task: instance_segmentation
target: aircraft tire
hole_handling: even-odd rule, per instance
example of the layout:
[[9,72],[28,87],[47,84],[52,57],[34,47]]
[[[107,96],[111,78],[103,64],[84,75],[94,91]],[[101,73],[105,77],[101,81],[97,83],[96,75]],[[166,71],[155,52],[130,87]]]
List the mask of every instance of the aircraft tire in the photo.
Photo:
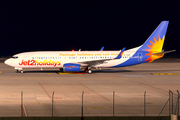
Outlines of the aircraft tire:
[[87,72],[89,73],[87,74],[91,74],[92,72],[92,70],[90,68]]
[[63,68],[60,68],[60,72],[63,72],[64,71]]

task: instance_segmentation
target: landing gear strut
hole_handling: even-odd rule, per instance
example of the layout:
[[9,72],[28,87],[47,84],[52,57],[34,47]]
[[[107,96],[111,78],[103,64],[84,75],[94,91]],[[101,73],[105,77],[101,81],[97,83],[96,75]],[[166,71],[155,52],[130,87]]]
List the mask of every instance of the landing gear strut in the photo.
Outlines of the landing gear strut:
[[63,68],[60,68],[60,72],[63,72]]
[[19,73],[23,73],[23,69],[21,68],[15,68],[16,72]]
[[91,74],[92,72],[91,68],[89,67],[90,68],[86,67],[84,71],[86,73]]
[[23,73],[23,70],[16,70],[17,73]]

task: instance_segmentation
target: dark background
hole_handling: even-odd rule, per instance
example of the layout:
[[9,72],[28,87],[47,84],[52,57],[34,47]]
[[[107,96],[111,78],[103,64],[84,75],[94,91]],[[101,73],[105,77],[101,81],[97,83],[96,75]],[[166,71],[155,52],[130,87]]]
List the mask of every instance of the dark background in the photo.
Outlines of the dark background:
[[169,56],[178,57],[180,49],[179,45],[180,23],[180,10],[179,3],[163,1],[162,2],[142,1],[111,1],[113,0],[105,1],[66,1],[52,2],[47,2],[43,1],[35,2],[26,1],[22,2],[10,1],[0,3],[0,57],[4,56],[8,56],[22,52],[33,51],[69,51],[73,49],[75,50],[99,50],[103,46],[106,48],[103,50],[119,50],[125,47],[128,49],[139,46],[145,42],[145,41],[158,25],[164,20],[170,20],[163,49],[168,50],[177,50],[176,52],[167,54]]

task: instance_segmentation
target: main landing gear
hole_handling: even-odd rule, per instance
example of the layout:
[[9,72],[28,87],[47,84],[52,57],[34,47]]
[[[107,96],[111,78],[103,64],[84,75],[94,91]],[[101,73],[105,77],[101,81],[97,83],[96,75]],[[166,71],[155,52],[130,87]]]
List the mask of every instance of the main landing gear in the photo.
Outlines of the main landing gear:
[[91,74],[92,72],[91,68],[89,67],[90,68],[86,67],[84,71],[86,73]]
[[64,71],[63,68],[60,68],[60,72],[63,72]]

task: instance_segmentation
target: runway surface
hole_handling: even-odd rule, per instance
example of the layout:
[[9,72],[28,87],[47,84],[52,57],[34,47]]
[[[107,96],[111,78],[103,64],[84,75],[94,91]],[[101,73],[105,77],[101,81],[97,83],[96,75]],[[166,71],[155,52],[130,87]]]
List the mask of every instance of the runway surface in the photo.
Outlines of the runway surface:
[[[15,72],[14,68],[8,66],[3,63],[0,63],[0,116],[21,116],[21,114],[24,116],[52,116],[52,94],[54,90],[53,116],[81,116],[82,98],[82,93],[84,90],[83,99],[83,104],[84,116],[113,116],[113,90],[114,92],[114,116],[144,116],[144,93],[146,90],[146,116],[158,116],[169,97],[169,89],[174,93],[173,111],[170,109],[171,113],[177,111],[176,107],[177,99],[177,90],[180,90],[180,60],[176,59],[172,60],[162,60],[152,63],[147,63],[135,66],[111,69],[94,70],[92,74],[72,73],[63,73],[56,69],[46,69],[42,71],[39,69],[25,69],[23,74]],[[169,102],[162,112],[161,116],[169,116]],[[23,91],[23,107],[21,107],[21,91]]]

